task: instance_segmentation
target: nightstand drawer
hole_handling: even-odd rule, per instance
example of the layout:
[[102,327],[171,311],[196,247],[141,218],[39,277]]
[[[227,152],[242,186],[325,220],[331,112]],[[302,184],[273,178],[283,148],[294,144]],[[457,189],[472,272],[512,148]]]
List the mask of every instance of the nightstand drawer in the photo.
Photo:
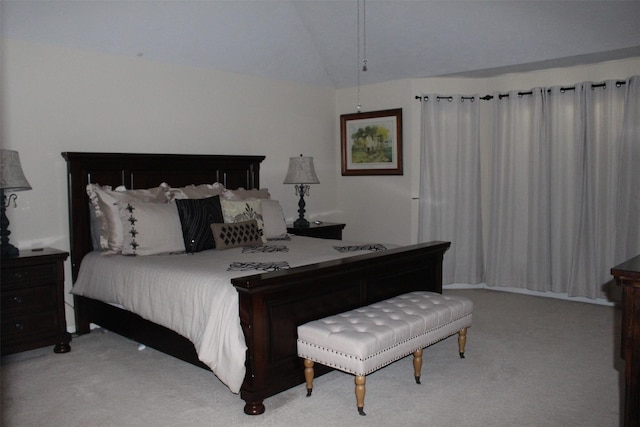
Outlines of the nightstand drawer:
[[49,283],[57,277],[57,265],[54,263],[48,263],[46,264],[34,265],[27,268],[23,267],[11,267],[3,268],[1,277],[2,283],[2,288],[6,289],[11,287],[35,285],[43,283]]
[[55,308],[57,300],[56,297],[56,290],[55,286],[39,286],[20,289],[14,289],[2,292],[1,306],[3,317],[10,312],[16,313],[23,311],[31,312],[45,310],[49,308]]
[[7,344],[8,342],[25,338],[36,336],[54,336],[59,334],[58,316],[56,310],[52,310],[47,312],[43,312],[22,316],[14,316],[10,319],[2,318],[2,338],[3,344]]

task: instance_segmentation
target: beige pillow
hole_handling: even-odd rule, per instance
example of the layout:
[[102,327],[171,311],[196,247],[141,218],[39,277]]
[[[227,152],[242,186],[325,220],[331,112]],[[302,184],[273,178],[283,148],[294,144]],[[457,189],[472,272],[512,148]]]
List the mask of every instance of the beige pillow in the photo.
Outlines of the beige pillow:
[[247,221],[252,219],[256,220],[258,228],[263,235],[263,242],[266,242],[266,238],[264,235],[264,226],[261,205],[261,200],[248,200],[236,201],[221,199],[221,205],[225,224],[226,223],[231,223]]
[[179,199],[201,199],[223,194],[225,189],[223,184],[215,182],[217,183],[210,184],[190,185],[177,188],[173,188],[169,187],[168,192],[170,200]]
[[101,186],[98,184],[88,184],[86,190],[95,213],[95,217],[100,221],[100,248],[107,253],[120,253],[122,250],[124,237],[123,230],[123,225],[119,213],[118,202],[136,201],[150,203],[167,203],[167,197],[163,188],[159,187],[139,190],[132,190],[120,189],[114,192],[110,186]]
[[258,228],[256,219],[251,220],[232,223],[215,223],[211,224],[211,229],[214,239],[216,249],[221,250],[237,247],[252,245],[262,245],[262,234]]
[[261,199],[261,205],[262,215],[264,226],[264,234],[266,239],[276,239],[286,237],[287,233],[286,221],[285,220],[283,210],[279,202],[271,199]]
[[175,202],[163,204],[130,201],[128,202],[118,202],[119,215],[123,225],[123,236],[124,234],[122,253],[126,255],[150,255],[180,253],[185,252],[185,248],[179,214]]
[[228,200],[240,200],[263,199],[267,199],[271,197],[267,189],[253,189],[247,190],[241,187],[235,190],[225,189],[222,194],[222,198]]

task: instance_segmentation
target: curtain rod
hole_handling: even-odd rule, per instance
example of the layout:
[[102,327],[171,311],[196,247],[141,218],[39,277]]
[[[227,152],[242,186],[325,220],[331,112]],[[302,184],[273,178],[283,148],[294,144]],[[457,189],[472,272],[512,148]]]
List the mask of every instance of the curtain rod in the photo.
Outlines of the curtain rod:
[[[436,99],[438,101],[442,100],[446,100],[450,102],[452,102],[454,97],[452,96],[437,96]],[[461,96],[462,101],[463,100],[471,100],[472,102],[475,100],[475,96]],[[415,98],[416,99],[428,101],[428,96],[421,96],[416,95]]]
[[[437,96],[435,100],[447,100],[451,103],[453,100],[453,96]],[[561,87],[560,90],[562,92],[566,91],[575,90],[575,85],[573,86]],[[490,100],[494,98],[494,96],[489,94],[482,97],[479,97],[479,99],[484,100]],[[598,83],[591,86],[592,89],[606,86],[605,82],[601,83]],[[531,95],[533,94],[532,90],[527,92],[517,92],[518,96]],[[428,101],[428,96],[418,96],[417,94],[414,98],[423,101]],[[463,100],[468,99],[473,102],[476,96],[462,96],[461,99]],[[617,87],[627,84],[625,81],[616,81],[615,83]],[[499,94],[498,99],[509,97],[509,93],[505,94]],[[551,88],[546,91],[551,93]]]

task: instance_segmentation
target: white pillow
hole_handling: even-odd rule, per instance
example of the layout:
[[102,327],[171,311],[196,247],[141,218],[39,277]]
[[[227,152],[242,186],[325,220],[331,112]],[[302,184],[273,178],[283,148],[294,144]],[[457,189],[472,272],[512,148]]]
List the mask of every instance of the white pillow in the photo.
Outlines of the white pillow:
[[264,199],[268,199],[271,197],[270,194],[266,188],[260,189],[253,189],[247,190],[241,187],[235,190],[225,189],[222,194],[222,199],[231,200],[247,200]]
[[286,237],[287,231],[286,223],[282,207],[278,201],[270,199],[262,199],[261,202],[262,215],[264,224],[264,234],[267,239],[276,239]]
[[223,194],[225,189],[223,184],[217,182],[212,184],[189,185],[184,187],[174,188],[169,187],[168,190],[169,200],[180,199],[201,199]]
[[185,252],[185,249],[180,219],[175,202],[164,204],[129,201],[127,202],[118,202],[119,215],[122,222],[124,239],[123,243],[122,254],[129,255],[149,255],[178,253]]
[[261,204],[261,200],[241,200],[243,201],[220,199],[223,214],[224,222],[229,223],[242,222],[254,219],[256,220],[258,227],[262,234],[262,241],[266,244],[266,238],[264,234],[264,225]]
[[118,202],[137,201],[151,203],[167,203],[167,197],[163,188],[159,187],[139,190],[129,190],[113,191],[110,186],[101,186],[98,184],[88,184],[86,190],[95,212],[95,216],[100,222],[100,247],[107,253],[118,253],[122,251],[123,239],[123,226],[119,215]]

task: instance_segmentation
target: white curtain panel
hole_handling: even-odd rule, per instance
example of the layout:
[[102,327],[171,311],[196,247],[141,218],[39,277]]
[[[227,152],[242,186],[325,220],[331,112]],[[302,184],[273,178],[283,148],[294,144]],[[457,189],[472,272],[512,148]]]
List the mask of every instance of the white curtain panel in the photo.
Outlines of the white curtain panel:
[[548,196],[549,186],[548,162],[549,148],[544,137],[543,118],[544,90],[536,87],[530,95],[519,95],[517,91],[510,92],[507,97],[494,96],[494,125],[493,164],[491,178],[491,193],[489,238],[487,258],[487,284],[538,290],[539,283],[546,287],[549,282],[549,260],[546,252],[549,246]]
[[570,296],[606,299],[607,283],[611,282],[610,268],[640,252],[639,226],[640,216],[637,187],[640,181],[638,128],[640,124],[637,78],[631,78],[622,86],[611,80],[602,84],[583,83],[570,90],[555,87],[548,89],[534,89],[532,95],[509,94],[509,98],[495,99],[493,155],[492,192],[487,260],[487,284],[491,286],[507,286],[566,293]]
[[618,153],[619,161],[617,196],[615,211],[616,235],[616,241],[615,263],[621,262],[640,253],[640,76],[634,76],[627,81],[625,99],[624,116]]
[[477,284],[483,281],[483,259],[480,172],[479,129],[479,99],[465,99],[460,96],[449,96],[439,99],[437,95],[430,94],[423,97],[422,112],[421,182],[419,208],[419,241],[443,240],[452,242],[451,248],[445,255],[443,267],[443,282]]
[[557,87],[532,89],[530,93],[509,92],[507,96],[493,95],[493,140],[481,143],[492,147],[490,172],[489,193],[481,196],[490,200],[486,258],[483,252],[481,204],[478,100],[470,102],[458,96],[430,96],[422,104],[421,184],[419,210],[419,241],[443,240],[452,241],[452,249],[445,255],[443,283],[479,283],[484,280],[487,285],[529,289],[535,291],[564,293],[573,297],[606,298],[611,279],[610,268],[640,253],[640,76],[634,76],[622,84],[612,81],[597,83],[585,82],[568,89]]

